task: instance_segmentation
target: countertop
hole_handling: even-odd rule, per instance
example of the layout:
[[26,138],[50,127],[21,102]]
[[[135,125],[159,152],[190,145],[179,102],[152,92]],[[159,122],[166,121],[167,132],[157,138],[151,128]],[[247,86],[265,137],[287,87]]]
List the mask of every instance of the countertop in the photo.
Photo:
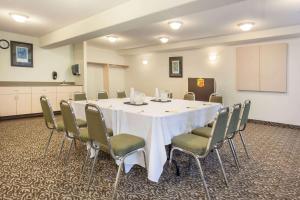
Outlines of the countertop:
[[17,87],[24,86],[28,87],[49,86],[83,86],[81,85],[75,85],[75,82],[65,82],[63,85],[62,82],[32,82],[14,81],[0,81],[0,87]]

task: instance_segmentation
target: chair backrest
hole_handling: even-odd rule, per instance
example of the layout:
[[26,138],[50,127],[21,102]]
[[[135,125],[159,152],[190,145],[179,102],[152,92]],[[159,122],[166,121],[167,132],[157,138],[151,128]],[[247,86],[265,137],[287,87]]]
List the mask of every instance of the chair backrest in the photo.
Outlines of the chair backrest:
[[110,139],[105,122],[105,120],[102,112],[98,106],[94,104],[87,104],[85,107],[86,118],[87,122],[89,138],[90,138],[92,142],[96,142],[100,144],[101,148],[101,145],[108,150],[113,158],[116,158],[111,146]]
[[49,101],[47,97],[45,96],[41,96],[40,99],[41,106],[42,108],[43,114],[47,128],[52,129],[57,128],[56,120],[55,119],[53,110]]
[[195,100],[195,94],[192,92],[187,92],[184,96],[184,100],[196,101]]
[[80,133],[79,132],[79,128],[77,124],[74,112],[72,107],[68,101],[62,100],[60,103],[61,112],[63,120],[65,131],[68,135],[68,136],[73,137],[68,133],[76,134],[73,136],[78,137]]
[[74,101],[82,101],[87,100],[86,94],[84,93],[74,93]]
[[104,117],[100,109],[97,105],[88,103],[85,107],[86,118],[87,122],[89,138],[93,141],[95,141],[103,145],[109,146],[108,145],[109,136],[108,134],[105,122]]
[[215,93],[214,93],[212,94],[211,94],[209,98],[209,102],[218,103],[223,104],[223,100],[222,96]]
[[241,118],[240,122],[239,127],[241,130],[244,130],[248,121],[249,114],[250,110],[251,102],[250,100],[245,100],[243,107],[243,112],[242,110]]
[[102,91],[98,93],[98,99],[108,99],[108,93],[106,91]]
[[232,111],[230,115],[228,124],[226,136],[228,136],[226,137],[230,136],[237,131],[239,122],[240,121],[240,117],[242,109],[241,110],[242,105],[239,103],[240,104],[235,104],[232,109]]
[[167,91],[167,97],[170,99],[174,98],[173,97],[173,93],[169,91]]
[[229,115],[229,108],[227,107],[225,107],[220,109],[217,115],[217,117],[213,125],[212,130],[212,136],[210,139],[209,147],[208,150],[212,149],[214,146],[220,143],[225,140],[226,131]]
[[117,98],[126,98],[127,97],[125,91],[121,91],[117,92]]

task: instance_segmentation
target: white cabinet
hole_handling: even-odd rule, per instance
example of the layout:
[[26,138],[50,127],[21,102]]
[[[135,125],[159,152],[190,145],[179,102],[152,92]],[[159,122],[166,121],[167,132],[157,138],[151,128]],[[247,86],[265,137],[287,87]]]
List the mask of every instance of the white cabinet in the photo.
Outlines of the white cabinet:
[[237,77],[236,81],[238,90],[258,91],[277,92],[287,92],[287,55],[288,47],[286,43],[282,43],[280,44],[271,44],[256,46],[251,46],[241,47],[237,48],[237,66]]
[[14,94],[1,94],[0,96],[1,100],[0,109],[0,116],[8,116],[15,115],[17,114],[16,103],[16,95]]
[[250,46],[246,47],[241,47],[237,48],[237,67],[236,71],[237,75],[236,79],[237,83],[237,89],[240,90],[250,90],[259,91],[260,87],[259,82],[259,67],[260,59],[259,50],[259,46]]
[[17,110],[17,115],[26,114],[30,114],[31,112],[31,94],[27,94],[29,93],[25,94],[19,94],[16,98],[16,102],[17,102],[16,106]]
[[27,114],[31,113],[31,88],[29,87],[0,87],[0,96],[1,100],[0,111],[0,116],[7,116],[18,115]]
[[287,92],[287,51],[288,47],[287,44],[282,43],[284,44],[277,44],[265,45],[261,46],[260,51],[260,87],[261,91]]
[[40,103],[40,97],[44,95],[45,96],[47,97],[50,102],[50,103],[52,106],[53,110],[57,110],[56,105],[56,87],[52,87],[50,86],[48,87],[32,87],[32,113],[38,113],[42,112],[42,109]]
[[68,100],[73,98],[73,94],[77,92],[82,92],[82,86],[52,86],[38,87],[40,86],[34,87],[0,87],[0,117],[18,115],[30,114],[37,113],[41,113],[42,109],[40,103],[40,98],[43,94],[48,98],[52,107],[55,112],[60,110],[59,102],[62,100]]

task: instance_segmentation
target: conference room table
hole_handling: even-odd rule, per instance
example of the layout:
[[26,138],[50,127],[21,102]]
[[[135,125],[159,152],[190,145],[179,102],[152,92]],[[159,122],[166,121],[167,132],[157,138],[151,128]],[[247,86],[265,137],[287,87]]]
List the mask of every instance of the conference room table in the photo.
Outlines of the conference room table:
[[[221,108],[221,104],[198,101],[190,101],[177,99],[173,99],[169,102],[153,102],[153,97],[146,97],[145,102],[148,104],[139,106],[124,104],[124,103],[129,101],[129,98],[117,99],[116,98],[108,99],[81,101],[73,101],[72,104],[76,117],[80,119],[86,119],[85,114],[85,105],[88,103],[92,103],[97,105],[100,107],[105,119],[106,126],[112,129],[114,135],[122,133],[127,133],[138,136],[144,139],[146,144],[145,148],[147,161],[148,179],[157,183],[163,171],[164,164],[167,162],[167,154],[165,146],[171,144],[171,139],[175,136],[185,133],[187,133],[196,128],[204,126],[216,118],[217,111]],[[134,164],[137,164],[144,167],[144,162],[142,153],[138,153],[128,157],[125,161],[125,171],[128,172]]]

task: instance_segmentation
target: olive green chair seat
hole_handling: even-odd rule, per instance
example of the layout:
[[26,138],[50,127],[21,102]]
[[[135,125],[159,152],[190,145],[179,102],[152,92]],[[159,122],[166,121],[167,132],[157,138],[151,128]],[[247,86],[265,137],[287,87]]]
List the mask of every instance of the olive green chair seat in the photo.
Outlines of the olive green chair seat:
[[209,139],[208,138],[195,135],[191,134],[183,134],[172,138],[172,145],[173,145],[182,149],[183,149],[187,150],[196,154],[203,155],[206,151]]
[[124,156],[130,152],[132,152],[145,146],[145,142],[144,139],[141,138],[133,135],[127,134],[121,134],[111,137],[111,143],[112,149],[115,155],[120,157]]
[[103,92],[99,92],[98,95],[98,99],[108,99],[108,93],[105,91],[101,91]]
[[212,128],[210,127],[201,127],[203,128],[199,128],[192,130],[192,134],[208,138],[212,137]]
[[[76,118],[77,125],[80,127],[87,127],[87,122],[85,120],[77,119]],[[63,121],[58,121],[57,124],[57,129],[60,131],[64,131],[64,125]]]
[[89,137],[88,130],[87,128],[80,128],[79,131],[80,133],[79,138],[80,138],[82,142],[88,142],[89,141]]
[[117,98],[126,98],[127,96],[126,97],[126,92],[124,91],[121,91],[117,92]]
[[[229,112],[229,108],[227,107],[219,110],[212,130],[211,137],[205,137],[193,134],[183,134],[172,138],[172,148],[170,154],[169,161],[170,165],[172,163],[173,155],[174,150],[180,151],[192,156],[196,160],[203,183],[205,190],[207,198],[210,200],[210,196],[209,192],[202,169],[199,159],[206,158],[210,152],[216,152],[218,159],[226,185],[228,186],[228,182],[218,149],[223,142],[225,138]],[[207,126],[200,131],[204,135],[209,136]]]
[[[132,135],[123,133],[113,136],[111,136],[110,130],[106,126],[105,119],[98,105],[92,104],[90,103],[86,105],[85,110],[88,127],[88,132],[91,144],[91,148],[95,150],[95,154],[93,163],[92,168],[90,172],[88,184],[89,189],[91,182],[95,164],[97,160],[99,151],[105,151],[109,153],[112,157],[119,165],[115,183],[113,191],[112,200],[115,197],[120,174],[124,165],[124,162],[127,157],[135,153],[142,152],[144,157],[145,167],[146,169],[147,167],[145,149],[145,142],[142,138]],[[87,161],[89,155],[88,153],[82,167],[83,172]]]
[[84,93],[75,93],[74,96],[74,101],[82,101],[87,100],[86,94]]

